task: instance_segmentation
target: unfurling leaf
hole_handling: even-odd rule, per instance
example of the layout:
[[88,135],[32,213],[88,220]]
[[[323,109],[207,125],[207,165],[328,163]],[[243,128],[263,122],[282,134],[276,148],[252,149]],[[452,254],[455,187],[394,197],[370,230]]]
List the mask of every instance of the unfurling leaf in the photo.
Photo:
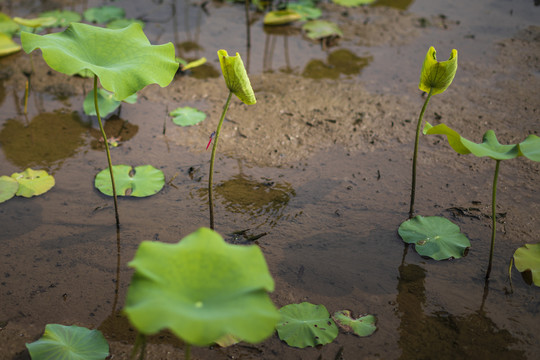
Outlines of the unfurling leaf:
[[422,67],[419,88],[423,91],[427,93],[431,92],[432,95],[444,92],[451,84],[455,76],[458,64],[458,57],[457,50],[453,49],[450,58],[446,61],[438,62],[436,56],[436,51],[434,47],[430,47],[427,53]]
[[248,105],[256,104],[256,99],[247,73],[239,53],[236,53],[236,56],[229,56],[226,50],[221,50],[217,51],[223,75],[228,89],[232,92],[243,102]]

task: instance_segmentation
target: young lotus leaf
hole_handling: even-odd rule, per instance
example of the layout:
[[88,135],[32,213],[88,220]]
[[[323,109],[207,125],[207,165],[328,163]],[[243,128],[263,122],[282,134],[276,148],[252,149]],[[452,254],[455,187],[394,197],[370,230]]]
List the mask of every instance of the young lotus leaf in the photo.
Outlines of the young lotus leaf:
[[470,247],[469,239],[461,232],[459,227],[445,218],[433,216],[429,217],[423,217],[419,215],[402,223],[397,231],[405,243],[415,244],[416,252],[422,256],[430,257],[436,260],[440,260],[452,258],[460,258],[464,256],[466,249]]
[[291,9],[284,10],[269,11],[264,17],[263,21],[264,25],[282,25],[287,24],[293,22],[302,18],[302,16],[295,11]]
[[540,137],[539,137],[531,133],[524,141],[519,144],[520,152],[522,155],[533,161],[540,162]]
[[367,315],[354,319],[351,314],[350,310],[342,310],[334,313],[333,318],[337,324],[347,332],[353,332],[360,337],[364,337],[372,335],[377,329],[376,325],[376,317],[373,315]]
[[123,18],[121,19],[117,19],[112,21],[108,23],[106,27],[108,28],[115,29],[119,29],[124,28],[132,24],[133,23],[137,23],[144,29],[145,25],[144,21],[143,21],[136,19],[127,19]]
[[179,63],[181,66],[181,70],[184,71],[200,66],[206,63],[207,61],[208,60],[204,57],[203,57],[196,60],[189,62],[188,62],[185,60],[178,58],[175,59],[179,62]]
[[[127,191],[131,190],[129,196],[140,197],[145,197],[153,195],[160,191],[164,187],[165,180],[163,172],[149,165],[138,166],[134,168],[128,165],[113,165],[113,172],[115,180],[116,188],[118,195],[127,196]],[[109,196],[113,196],[112,184],[108,167],[97,174],[95,180],[95,187],[104,194]],[[133,169],[134,175],[129,175]]]
[[513,256],[515,263],[516,268],[521,272],[530,271],[532,275],[532,280],[535,285],[540,287],[540,243],[536,244],[526,244],[522,247],[518,248],[515,252]]
[[14,42],[9,35],[2,33],[0,33],[0,56],[5,56],[20,51],[21,47],[21,46]]
[[14,17],[13,19],[17,24],[31,28],[45,27],[50,26],[56,23],[56,18],[52,17],[42,17],[30,19],[26,19],[18,17]]
[[12,198],[16,193],[19,187],[19,183],[14,179],[10,177],[6,176],[1,176],[0,179],[0,203],[4,202]]
[[90,71],[98,76],[103,87],[115,94],[115,100],[122,100],[133,94],[149,84],[156,83],[163,87],[168,85],[172,80],[178,68],[178,64],[174,59],[175,50],[172,43],[154,46],[150,44],[139,24],[133,24],[123,29],[107,29],[79,23],[73,23],[63,32],[44,35],[42,36],[25,32],[21,33],[21,41],[24,49],[28,54],[38,48],[42,50],[44,59],[50,67],[57,71],[68,75],[72,75],[86,70]]
[[115,6],[103,6],[97,7],[87,9],[83,14],[84,19],[89,22],[100,23],[107,23],[117,19],[121,19],[125,17],[125,12],[122,8]]
[[317,8],[312,1],[303,1],[296,3],[288,3],[287,9],[292,10],[299,14],[301,16],[300,21],[314,20],[320,18],[322,14],[321,9]]
[[226,50],[220,49],[222,50],[217,51],[223,75],[228,89],[233,93],[243,102],[248,105],[256,104],[256,99],[248,76],[242,60],[238,52],[235,56],[229,56]]
[[[118,108],[122,102],[133,104],[137,102],[137,93],[133,94],[121,101],[114,100],[114,94],[111,93],[103,89],[97,89],[98,107],[100,112],[100,116],[103,118],[107,117],[107,116]],[[96,116],[97,114],[95,109],[94,96],[93,92],[89,92],[85,98],[83,105],[83,109],[85,114],[93,116]]]
[[433,95],[444,92],[451,84],[456,74],[458,63],[457,64],[458,58],[457,50],[453,49],[449,60],[441,62],[438,62],[436,56],[436,51],[434,47],[430,47],[427,53],[422,67],[419,85],[419,89],[427,93],[431,93]]
[[315,20],[305,23],[301,28],[306,32],[306,36],[311,39],[316,40],[334,36],[342,37],[343,33],[336,24],[329,21],[323,20]]
[[46,27],[67,27],[70,23],[77,22],[81,22],[81,15],[75,12],[66,10],[65,11],[61,10],[50,11],[44,12],[39,15],[41,17],[51,18],[55,18],[57,20],[49,26],[43,26]]
[[342,6],[349,7],[354,7],[362,5],[367,5],[372,3],[376,1],[377,0],[331,0],[335,3]]
[[64,360],[103,360],[109,356],[109,346],[102,333],[97,330],[90,330],[84,327],[72,326],[65,326],[57,324],[47,324],[45,330],[44,335],[38,340],[32,343],[27,343],[26,346],[33,360],[45,360],[49,359]]
[[276,328],[279,338],[284,341],[290,346],[304,348],[309,346],[313,347],[319,345],[323,345],[331,342],[338,336],[338,329],[324,305],[316,305],[306,302],[298,304],[290,304],[283,307],[278,311],[281,313],[281,319]]
[[179,107],[168,114],[173,117],[173,121],[176,125],[183,126],[189,126],[194,125],[205,120],[207,115],[203,112],[195,108],[189,107]]
[[34,170],[27,168],[24,172],[20,173],[14,173],[10,176],[14,179],[19,183],[19,187],[16,195],[26,197],[28,198],[34,196],[40,195],[48,191],[55,185],[55,181],[53,176],[48,174],[43,170]]
[[201,228],[175,244],[146,241],[142,242],[134,258],[129,264],[135,271],[126,298],[125,312],[133,325],[143,334],[152,334],[167,328],[187,343],[199,346],[205,346],[224,339],[228,335],[252,343],[260,342],[273,333],[279,316],[267,293],[274,290],[274,284],[261,251],[257,246],[244,246],[227,244],[218,233],[206,228]]
[[14,35],[19,29],[19,25],[12,20],[11,17],[1,12],[0,13],[0,33],[3,33],[9,35],[10,37]]

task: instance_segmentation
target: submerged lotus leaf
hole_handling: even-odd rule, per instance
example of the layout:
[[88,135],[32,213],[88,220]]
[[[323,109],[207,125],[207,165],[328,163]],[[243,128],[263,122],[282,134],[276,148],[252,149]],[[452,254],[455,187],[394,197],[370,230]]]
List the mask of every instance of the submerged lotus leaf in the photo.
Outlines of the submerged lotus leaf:
[[43,359],[72,360],[103,360],[109,356],[109,345],[101,332],[97,330],[90,330],[84,327],[72,326],[65,326],[57,324],[47,324],[45,330],[44,335],[38,340],[32,343],[27,343],[26,346],[33,360]]
[[301,28],[306,32],[306,36],[311,39],[316,40],[334,36],[342,37],[343,33],[335,23],[329,21],[323,20],[315,20],[305,23]]
[[515,252],[513,256],[515,263],[516,268],[521,272],[530,271],[532,275],[532,280],[535,285],[540,287],[540,243],[535,244],[526,244],[522,247],[518,248]]
[[50,25],[45,27],[67,27],[70,23],[77,22],[81,21],[81,15],[76,12],[65,10],[66,11],[60,10],[50,11],[44,12],[39,15],[40,17],[53,18],[57,20]]
[[161,45],[151,45],[138,23],[122,29],[107,29],[80,23],[73,23],[63,32],[44,35],[42,36],[25,32],[21,33],[21,41],[24,49],[28,54],[38,48],[42,50],[44,59],[50,67],[57,71],[68,75],[72,75],[86,70],[90,71],[98,76],[103,87],[115,94],[115,100],[122,100],[133,94],[149,84],[156,83],[163,87],[168,85],[172,80],[178,68],[178,64],[174,56],[175,50],[172,43]]
[[[98,106],[101,117],[104,118],[117,109],[121,105],[122,101],[128,103],[133,104],[137,102],[137,93],[133,94],[121,101],[114,100],[114,94],[111,93],[103,89],[97,89]],[[83,109],[85,114],[95,116],[97,115],[95,107],[94,96],[94,92],[89,92],[85,98],[83,105]]]
[[48,191],[55,185],[55,181],[53,176],[48,174],[45,170],[32,170],[31,168],[27,168],[24,172],[20,173],[14,173],[10,176],[14,179],[19,183],[19,188],[16,194],[17,196],[30,197],[40,195]]
[[102,6],[100,7],[95,7],[87,9],[83,14],[84,19],[89,22],[102,23],[107,23],[117,19],[121,19],[125,17],[125,9],[115,6]]
[[0,56],[4,56],[17,52],[21,50],[21,46],[14,42],[9,35],[2,33],[0,33]]
[[56,18],[52,17],[40,17],[31,19],[27,19],[18,17],[14,17],[13,19],[17,24],[31,28],[45,27],[50,26],[56,23]]
[[205,346],[221,340],[227,335],[252,343],[258,343],[273,334],[279,315],[267,293],[274,290],[274,282],[269,272],[261,250],[256,245],[244,246],[227,244],[218,233],[206,228],[201,228],[175,244],[145,241],[140,244],[134,259],[129,264],[135,271],[126,298],[125,312],[133,325],[143,334],[153,334],[167,328],[187,343],[199,346]]
[[282,25],[287,24],[293,22],[302,18],[303,17],[294,10],[290,9],[283,10],[270,11],[265,14],[263,21],[264,25]]
[[333,0],[331,1],[339,5],[347,7],[354,7],[362,5],[367,5],[372,3],[376,1],[377,0]]
[[219,59],[222,72],[228,89],[232,92],[243,102],[248,105],[256,104],[256,99],[248,76],[242,60],[238,52],[235,56],[229,56],[226,50],[221,49],[217,52]]
[[367,315],[354,319],[351,314],[351,311],[347,310],[341,310],[333,313],[333,318],[337,324],[347,332],[353,332],[360,337],[364,337],[372,335],[377,329],[376,324],[376,317],[373,315]]
[[[128,165],[113,165],[113,171],[116,189],[118,195],[124,196],[128,195],[128,190],[130,190],[129,196],[140,197],[145,197],[153,195],[160,191],[163,187],[165,182],[164,174],[161,170],[157,169],[150,165],[144,165],[133,168]],[[110,177],[109,167],[96,174],[95,187],[104,194],[109,196],[113,196],[112,183]],[[133,169],[134,174],[130,175]]]
[[399,228],[398,232],[404,242],[414,244],[417,252],[422,256],[430,257],[436,260],[440,260],[452,258],[460,258],[464,256],[466,249],[470,247],[470,241],[460,230],[458,226],[445,218],[436,216],[424,217],[419,215],[402,223]]
[[[461,154],[467,154],[471,153],[478,157],[483,157],[488,156],[495,160],[505,160],[515,158],[520,155],[519,145],[502,145],[499,143],[493,130],[489,130],[484,134],[482,143],[478,144],[466,139],[462,137],[455,131],[444,124],[441,124],[434,126],[426,122],[423,131],[424,134],[431,135],[435,134],[446,135],[449,143],[454,150]],[[531,149],[536,148],[531,140],[532,145]],[[532,150],[531,151],[531,156],[535,156]]]
[[431,92],[432,95],[438,94],[444,92],[451,84],[456,74],[458,63],[458,55],[457,50],[453,49],[450,58],[446,61],[438,62],[436,56],[436,51],[434,47],[430,47],[427,53],[422,67],[419,85],[419,89],[427,93]]
[[519,145],[521,155],[522,155],[533,161],[540,162],[540,137],[533,134],[531,134],[522,142]]
[[284,341],[290,346],[304,348],[309,346],[313,347],[319,345],[323,345],[332,342],[338,335],[338,329],[324,305],[316,305],[306,302],[298,304],[290,304],[283,307],[278,311],[281,313],[281,319],[276,328],[279,338]]
[[194,125],[205,120],[207,115],[203,112],[195,108],[189,107],[179,107],[168,114],[173,117],[172,121],[177,125],[182,126],[189,126]]
[[0,179],[0,203],[4,202],[12,198],[16,193],[19,187],[19,183],[14,179],[8,176],[1,176]]

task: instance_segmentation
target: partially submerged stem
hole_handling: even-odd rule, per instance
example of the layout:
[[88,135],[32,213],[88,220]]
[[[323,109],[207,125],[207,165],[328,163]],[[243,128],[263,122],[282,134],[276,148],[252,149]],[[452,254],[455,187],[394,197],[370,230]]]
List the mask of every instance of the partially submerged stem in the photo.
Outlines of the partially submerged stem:
[[97,74],[94,77],[94,98],[95,108],[101,133],[104,140],[108,163],[113,192],[115,213],[116,223],[117,229],[120,226],[118,210],[117,196],[114,178],[113,171],[112,162],[110,154],[110,151],[107,138],[102,122],[100,115],[98,106],[97,87]]
[[494,176],[493,180],[492,197],[492,231],[491,240],[490,253],[488,267],[486,274],[486,279],[489,278],[492,266],[492,262],[494,249],[494,245],[496,233],[496,197],[498,177],[499,172],[500,160],[496,160],[496,164]]
[[28,78],[25,85],[25,89],[24,104],[24,115],[28,114],[27,113],[27,108],[29,93],[29,76]]
[[414,149],[412,171],[411,196],[409,214],[409,218],[412,218],[414,215],[414,203],[415,199],[416,179],[416,169],[417,159],[419,140],[420,131],[423,117],[428,103],[432,95],[433,88],[431,88],[428,94],[421,111],[418,121],[416,131],[415,144]]
[[222,125],[232,97],[233,92],[230,91],[227,99],[220,119],[217,127],[213,146],[212,151],[210,163],[209,178],[209,183],[208,192],[209,200],[210,222],[210,228],[214,231],[214,222],[213,199],[213,172],[216,152],[220,133]]

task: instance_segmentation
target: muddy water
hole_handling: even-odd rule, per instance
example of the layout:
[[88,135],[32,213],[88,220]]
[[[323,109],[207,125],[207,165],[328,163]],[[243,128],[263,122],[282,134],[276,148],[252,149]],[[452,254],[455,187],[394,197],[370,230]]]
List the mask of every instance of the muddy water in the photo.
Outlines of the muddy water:
[[[235,100],[224,124],[216,170],[216,230],[232,241],[244,244],[257,236],[277,285],[272,297],[277,306],[306,301],[324,305],[331,311],[350,308],[354,314],[376,314],[379,330],[367,339],[341,333],[333,343],[317,349],[292,349],[274,336],[261,344],[192,350],[196,359],[334,359],[341,352],[346,359],[488,358],[535,359],[539,350],[540,292],[513,271],[514,293],[509,293],[507,265],[517,246],[538,241],[540,205],[538,164],[519,159],[501,163],[497,211],[500,215],[491,281],[483,282],[489,250],[492,161],[456,155],[440,137],[422,138],[419,163],[417,209],[420,214],[445,216],[458,224],[471,241],[470,253],[461,260],[437,262],[419,257],[412,248],[405,247],[395,231],[407,216],[414,123],[423,101],[417,89],[418,72],[428,46],[435,45],[442,59],[457,47],[461,66],[449,91],[432,99],[425,118],[432,123],[445,122],[477,142],[488,128],[494,129],[502,142],[514,143],[539,130],[540,30],[534,26],[540,10],[533,2],[478,1],[478,2],[401,1],[397,8],[380,6],[348,10],[331,4],[323,5],[325,17],[339,23],[346,36],[327,50],[303,38],[298,28],[264,30],[261,15],[252,17],[252,49],[246,56],[243,6],[210,2],[204,10],[178,1],[115,2],[126,8],[128,16],[148,20],[146,31],[152,43],[175,42],[179,57],[210,59],[204,69],[177,78],[167,89],[151,86],[142,91],[137,104],[122,106],[121,111],[106,121],[108,133],[121,138],[119,147],[112,149],[113,162],[134,165],[151,164],[164,171],[168,183],[158,195],[142,199],[120,198],[121,233],[115,232],[113,202],[93,188],[93,176],[107,166],[94,118],[82,114],[82,100],[93,84],[87,80],[52,73],[36,53],[37,70],[27,116],[22,115],[21,101],[29,56],[21,53],[1,59],[0,114],[0,167],[2,176],[30,167],[47,169],[57,180],[52,191],[32,199],[14,198],[0,205],[0,278],[0,359],[28,359],[23,343],[38,339],[46,323],[74,324],[103,330],[115,358],[128,358],[135,333],[120,313],[132,271],[126,266],[142,240],[175,242],[208,222],[206,191],[209,153],[204,151],[209,134],[215,129],[226,94],[214,53],[220,48],[241,52],[248,65],[259,103],[248,107]],[[102,2],[22,1],[2,4],[2,10],[13,16],[27,16],[58,7],[79,11]],[[150,359],[179,359],[182,344],[166,333],[151,338],[147,353]],[[177,106],[195,106],[210,115],[204,123],[191,128],[176,128],[166,114]]]

